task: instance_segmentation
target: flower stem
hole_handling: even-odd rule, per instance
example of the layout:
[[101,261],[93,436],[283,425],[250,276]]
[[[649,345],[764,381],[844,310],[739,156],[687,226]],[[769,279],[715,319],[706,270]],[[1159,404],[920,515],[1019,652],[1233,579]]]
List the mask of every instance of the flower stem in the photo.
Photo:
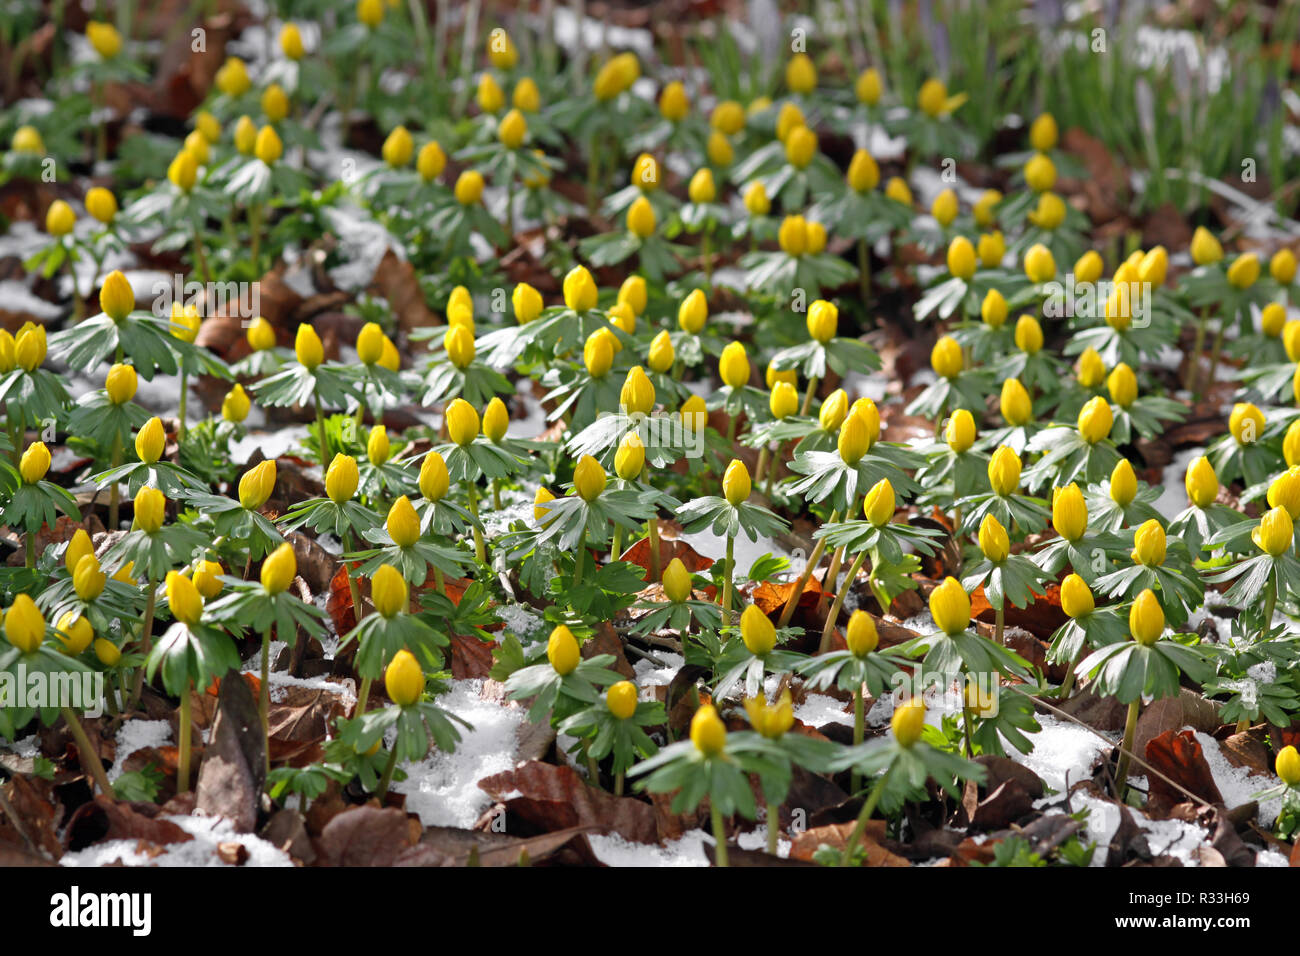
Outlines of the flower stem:
[[830,651],[835,624],[847,596],[867,555],[867,551],[863,550],[857,555],[847,571],[844,581],[837,592],[827,617],[820,640],[819,653],[826,653]]
[[660,562],[660,545],[657,526],[657,515],[648,519],[646,523],[650,549],[650,581],[656,581],[661,577]]
[[190,775],[192,752],[191,692],[193,685],[192,679],[187,681],[181,695],[179,721],[179,751],[177,777],[177,793],[184,793],[190,789]]
[[480,563],[486,563],[486,557],[485,544],[481,528],[479,526],[478,494],[477,485],[471,481],[468,487],[468,498],[470,514],[476,519],[473,529],[473,535],[476,560]]
[[[363,608],[359,592],[358,578],[354,578],[352,574],[347,570],[347,563],[344,561],[343,565],[349,588],[349,592],[354,612],[354,619],[356,624],[360,623],[363,616]],[[352,552],[351,530],[344,530],[343,535],[344,554]]]
[[[120,483],[116,479],[110,485],[109,508],[109,517],[108,530],[113,531],[118,530],[120,503]],[[121,435],[116,435],[113,442],[111,456],[112,468],[120,467],[123,453]]]
[[769,855],[776,856],[778,852],[779,830],[779,809],[775,803],[768,802],[766,806],[767,840],[767,851]]
[[578,543],[578,547],[575,553],[575,567],[573,579],[573,584],[575,587],[582,582],[585,561],[585,555],[587,530],[585,524],[580,533]]
[[1140,709],[1141,701],[1139,697],[1129,704],[1121,752],[1119,760],[1116,778],[1116,797],[1123,804],[1126,795],[1128,770]]
[[809,414],[810,407],[820,381],[818,377],[814,377],[810,380],[800,411],[801,416]]
[[182,358],[178,363],[179,367],[179,386],[180,390],[178,416],[179,420],[178,429],[178,440],[183,440],[186,432],[187,410],[188,374]]
[[[853,745],[858,746],[863,742],[865,731],[865,705],[863,685],[859,685],[854,692],[854,714]],[[856,769],[851,771],[850,780],[850,794],[855,794],[861,787],[861,775]]]
[[[147,597],[140,638],[140,652],[143,656],[147,656],[151,648],[151,637],[156,604],[156,592],[157,586],[155,580],[149,579],[146,586]],[[145,668],[143,664],[136,669],[133,684],[130,706],[124,709],[126,713],[133,712],[138,704],[142,694]]]
[[[805,568],[796,582],[793,590],[785,605],[778,623],[778,628],[787,626],[793,614],[795,608],[825,549],[826,542],[823,537],[815,543],[814,548],[806,563]],[[833,512],[828,523],[833,523],[837,518],[839,512]]]
[[64,706],[60,711],[82,754],[82,760],[88,767],[95,783],[110,800],[115,799],[112,787],[108,780],[102,763],[75,711],[70,707]]
[[1199,371],[1199,362],[1206,336],[1209,308],[1205,307],[1200,312],[1193,346],[1190,357],[1186,379],[1186,387],[1192,394],[1194,400],[1200,397],[1197,380]]
[[716,801],[710,798],[710,810],[712,830],[715,842],[715,862],[717,867],[728,867],[728,855],[725,829],[723,817]]
[[726,540],[725,573],[723,599],[722,605],[725,614],[729,615],[732,607],[732,601],[734,569],[734,536],[729,534]]
[[861,299],[865,306],[869,298],[871,285],[871,274],[869,250],[865,239],[858,239],[858,255],[860,290]]
[[1000,645],[1004,644],[1004,628],[1005,606],[1005,600],[995,609],[995,643]]
[[766,474],[770,454],[769,445],[764,445],[761,449],[754,476],[754,483],[757,484],[761,482]]
[[270,627],[262,632],[261,663],[261,669],[258,706],[260,722],[262,727],[265,741],[264,755],[265,761],[265,771],[269,774],[269,663],[270,641]]
[[398,747],[395,741],[382,775],[379,784],[376,796],[381,806],[383,805],[396,767]]
[[354,719],[361,717],[365,712],[372,680],[372,677],[363,676],[358,694],[357,704],[354,710]]
[[320,463],[323,468],[328,468],[331,458],[329,454],[329,449],[324,416],[318,395],[313,393],[313,400],[315,408],[315,415],[318,432],[319,449],[321,458]]
[[873,788],[862,808],[858,816],[853,830],[840,856],[839,865],[844,866],[848,864],[852,850],[860,840],[867,823],[880,799],[885,785],[893,771],[894,765],[892,763]]

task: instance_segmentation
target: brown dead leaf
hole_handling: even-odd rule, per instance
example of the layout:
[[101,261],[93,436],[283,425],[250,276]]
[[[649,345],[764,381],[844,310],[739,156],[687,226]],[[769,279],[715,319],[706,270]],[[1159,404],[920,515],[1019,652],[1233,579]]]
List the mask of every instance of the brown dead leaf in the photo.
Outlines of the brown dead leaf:
[[[1193,732],[1166,730],[1147,742],[1144,751],[1145,759],[1158,771],[1193,794],[1214,805],[1223,804],[1223,798],[1216,785],[1201,748]],[[1171,806],[1182,801],[1185,795],[1155,774],[1149,774],[1150,803]]]
[[478,786],[494,800],[505,805],[508,813],[544,831],[561,830],[578,826],[597,826],[633,842],[658,844],[663,838],[655,810],[651,805],[635,798],[619,797],[591,787],[571,768],[531,761],[511,770],[479,780]]
[[397,808],[379,808],[371,803],[338,813],[324,826],[317,844],[321,865],[379,867],[392,866],[401,854],[418,842],[420,834],[419,822]]

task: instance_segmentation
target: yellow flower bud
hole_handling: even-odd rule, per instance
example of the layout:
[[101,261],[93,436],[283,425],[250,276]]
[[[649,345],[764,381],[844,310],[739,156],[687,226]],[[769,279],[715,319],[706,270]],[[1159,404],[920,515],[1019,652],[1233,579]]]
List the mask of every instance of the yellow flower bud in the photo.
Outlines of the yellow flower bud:
[[851,189],[859,193],[867,193],[879,186],[880,174],[878,165],[870,153],[864,149],[860,149],[855,152],[850,162],[846,177],[846,181]]
[[295,340],[295,354],[299,363],[311,371],[317,368],[324,360],[324,347],[313,326],[306,324],[299,324]]
[[88,619],[71,610],[61,615],[56,625],[56,636],[62,645],[65,653],[71,656],[78,656],[91,645],[94,635],[93,628]]
[[932,349],[931,356],[931,365],[934,372],[940,377],[951,379],[956,377],[964,369],[964,358],[960,344],[951,335],[944,335],[938,339]]
[[725,470],[723,480],[723,490],[726,500],[733,506],[738,506],[749,498],[752,487],[751,477],[745,464],[740,459],[733,459]]
[[11,606],[4,615],[3,624],[6,638],[9,643],[25,654],[31,654],[39,648],[44,639],[46,624],[43,616],[30,596],[25,593],[19,593]]
[[1282,303],[1275,302],[1267,304],[1261,311],[1260,322],[1261,332],[1267,337],[1276,338],[1280,336],[1287,321],[1286,308]]
[[882,527],[891,521],[896,509],[896,496],[891,482],[887,479],[881,479],[867,493],[864,500],[864,514],[868,521],[876,527]]
[[100,563],[93,553],[82,554],[74,568],[72,576],[75,593],[84,601],[92,601],[102,593],[106,584],[107,576],[100,568]]
[[800,406],[800,400],[798,392],[794,386],[788,382],[782,381],[777,383],[772,387],[769,399],[769,409],[775,419],[783,419],[797,413]]
[[96,638],[93,645],[96,656],[100,663],[109,668],[115,667],[119,661],[121,656],[120,648],[105,638]]
[[732,388],[740,388],[748,382],[751,370],[749,361],[743,344],[739,342],[732,342],[725,347],[719,361],[719,375],[725,385]]
[[597,302],[598,290],[590,272],[583,266],[579,265],[568,272],[563,281],[563,296],[566,307],[577,312],[584,312],[594,308]]
[[376,611],[385,619],[390,619],[407,610],[409,605],[409,588],[401,574],[391,565],[385,564],[376,570],[371,579],[371,597]]
[[76,216],[70,205],[62,200],[55,200],[48,208],[46,218],[46,230],[51,236],[62,237],[72,232],[75,226]]
[[679,122],[687,116],[690,108],[690,102],[684,86],[680,81],[672,81],[664,86],[661,92],[658,103],[661,116],[672,122]]
[[855,83],[855,96],[858,101],[869,106],[877,104],[882,96],[883,86],[879,72],[873,68],[868,68],[860,73]]
[[1295,279],[1297,272],[1297,258],[1293,251],[1287,248],[1279,249],[1271,258],[1269,265],[1270,276],[1281,285],[1290,285]]
[[279,45],[285,57],[291,60],[300,60],[304,54],[305,50],[300,30],[295,23],[285,23],[279,34]]
[[899,746],[909,750],[920,740],[925,726],[926,709],[923,698],[915,696],[896,709],[891,720],[891,729]]
[[1028,213],[1028,219],[1033,225],[1049,231],[1059,228],[1065,221],[1067,210],[1064,200],[1053,192],[1045,192],[1040,194],[1036,208]]
[[629,208],[626,217],[626,225],[629,232],[638,238],[644,239],[654,234],[656,226],[656,217],[652,205],[644,196],[639,196]]
[[1055,276],[1056,268],[1054,257],[1049,249],[1040,243],[1036,243],[1027,250],[1024,257],[1024,269],[1027,276],[1031,281],[1037,284],[1048,282]]
[[266,165],[270,166],[280,159],[283,153],[283,143],[273,127],[268,125],[260,128],[254,147],[254,155]]
[[1300,784],[1300,754],[1293,745],[1287,745],[1278,754],[1275,764],[1275,770],[1277,775],[1288,787],[1294,787]]
[[166,434],[159,418],[153,417],[138,432],[135,441],[135,448],[140,461],[150,464],[157,462],[162,456],[165,446]]
[[759,180],[755,180],[748,185],[744,193],[743,199],[747,212],[752,216],[765,216],[769,214],[771,207],[770,200],[763,182]]
[[517,149],[523,145],[528,131],[527,122],[523,114],[518,108],[510,110],[501,121],[498,127],[498,137],[501,143],[508,149]]
[[675,361],[675,353],[670,334],[664,329],[657,334],[650,344],[647,359],[647,363],[652,370],[660,374],[667,373]]
[[409,707],[417,703],[423,694],[425,686],[425,676],[418,660],[404,647],[395,654],[385,670],[384,679],[387,696],[398,706],[404,708]]
[[862,417],[854,413],[847,415],[841,426],[837,444],[838,453],[846,464],[853,465],[857,463],[870,448],[871,440],[866,422]]
[[608,373],[613,363],[615,351],[615,337],[605,329],[599,329],[588,337],[584,345],[583,356],[584,364],[591,378],[602,378]]
[[387,514],[386,525],[389,535],[399,548],[409,548],[420,539],[420,521],[407,495],[402,495],[394,503]]
[[1014,340],[1017,347],[1022,351],[1032,355],[1040,351],[1043,344],[1043,331],[1037,319],[1030,315],[1019,316],[1014,331]]
[[770,653],[776,645],[776,629],[770,618],[756,604],[751,604],[741,613],[740,628],[744,644],[751,654],[762,657]]
[[325,489],[330,500],[338,504],[351,500],[356,491],[359,480],[359,472],[355,459],[349,455],[336,454],[327,469],[325,477]]
[[709,163],[713,166],[723,168],[730,166],[734,159],[734,149],[729,139],[723,134],[715,130],[709,134],[706,144],[706,155]]
[[1168,252],[1163,246],[1157,246],[1146,253],[1138,267],[1138,280],[1155,288],[1163,285],[1167,276],[1168,264]]
[[848,413],[849,405],[847,393],[841,388],[832,393],[822,405],[819,411],[819,422],[823,430],[830,432],[837,432]]
[[569,628],[564,625],[558,625],[551,633],[548,639],[547,650],[548,660],[555,671],[562,676],[570,673],[576,669],[581,660],[580,647],[575,637]]
[[110,23],[92,21],[87,24],[85,34],[95,51],[104,59],[111,59],[117,56],[121,49],[122,43],[122,37],[116,28]]
[[474,205],[480,201],[485,187],[485,183],[482,174],[475,170],[466,170],[459,175],[454,187],[454,194],[457,201],[464,206]]
[[1223,257],[1223,250],[1219,241],[1202,225],[1195,230],[1190,246],[1191,255],[1196,265],[1203,266],[1219,262]]
[[1226,274],[1228,280],[1235,288],[1244,290],[1253,285],[1259,277],[1261,270],[1261,266],[1258,256],[1254,253],[1247,253],[1238,257],[1229,267]]
[[1094,396],[1080,410],[1077,420],[1077,427],[1080,435],[1088,444],[1095,444],[1109,436],[1113,423],[1113,414],[1108,402],[1102,396]]
[[787,87],[796,94],[807,95],[812,93],[816,88],[818,79],[816,67],[811,58],[805,53],[797,53],[787,62],[785,72],[785,79]]
[[545,507],[545,503],[555,500],[555,495],[547,488],[542,486],[537,489],[535,494],[533,515],[534,513],[534,520],[540,524],[544,524],[544,518],[548,514],[550,509]]
[[238,489],[240,503],[246,510],[255,511],[264,505],[273,492],[277,477],[276,461],[268,458],[243,474],[239,482]]
[[994,268],[1000,265],[1005,254],[1006,248],[1005,240],[1001,231],[994,231],[980,236],[977,246],[977,251],[980,262],[985,268]]
[[681,603],[691,598],[692,588],[692,581],[690,573],[679,558],[674,558],[669,563],[662,576],[662,584],[665,594],[669,600],[675,603]]
[[1026,183],[1032,191],[1040,194],[1052,189],[1056,181],[1056,169],[1051,159],[1040,151],[1030,158],[1026,163],[1023,169]]
[[1000,563],[1005,560],[1009,553],[1010,544],[1008,535],[1006,530],[992,513],[985,515],[978,532],[978,544],[985,557],[995,564]]
[[838,309],[834,304],[825,300],[818,299],[813,302],[809,308],[806,320],[806,326],[811,338],[823,344],[834,338],[838,329]]
[[1135,641],[1144,646],[1151,646],[1158,641],[1165,627],[1165,615],[1157,597],[1151,589],[1144,589],[1135,600],[1130,610],[1129,621],[1130,631]]
[[680,329],[696,336],[703,329],[708,317],[708,302],[702,290],[696,288],[680,303],[678,311],[678,321]]
[[1274,506],[1261,519],[1259,524],[1252,532],[1252,539],[1262,551],[1274,557],[1282,555],[1291,548],[1293,536],[1293,519],[1285,507]]
[[45,153],[45,145],[41,134],[35,127],[28,125],[23,125],[15,131],[11,144],[13,152],[23,154],[40,155]]
[[221,406],[221,413],[224,420],[237,424],[244,421],[248,414],[252,403],[242,386],[237,382],[224,397]]
[[909,207],[913,205],[913,197],[910,189],[905,180],[900,177],[891,177],[886,186],[885,192],[888,198]]
[[1084,617],[1091,613],[1095,607],[1094,596],[1085,581],[1077,574],[1072,573],[1066,577],[1061,586],[1060,592],[1062,610],[1073,619]]
[[1097,282],[1101,277],[1104,267],[1103,258],[1094,250],[1088,250],[1075,262],[1072,271],[1076,283],[1086,284]]
[[715,757],[725,751],[727,731],[713,704],[704,704],[696,712],[692,719],[690,727],[690,739],[698,751],[707,757]]
[[947,88],[943,81],[937,78],[929,78],[922,85],[918,93],[917,102],[918,107],[929,117],[936,118],[949,111],[949,100]]
[[1103,361],[1095,348],[1089,346],[1081,353],[1078,364],[1077,381],[1085,388],[1096,388],[1106,379],[1106,369]]
[[118,208],[117,200],[111,191],[102,187],[94,187],[87,191],[84,202],[87,209],[91,216],[100,222],[106,224],[111,222],[117,214]]
[[988,477],[994,494],[1005,497],[1016,493],[1019,487],[1022,465],[1020,457],[1009,447],[1002,445],[995,452],[991,458],[988,468]]
[[717,104],[710,117],[710,123],[713,128],[729,136],[737,134],[745,127],[745,111],[743,105],[733,100],[726,100]]
[[197,182],[198,164],[193,156],[187,151],[181,150],[172,161],[168,168],[168,180],[179,190],[184,193],[189,193]]
[[634,430],[623,437],[615,454],[615,471],[619,478],[629,481],[639,477],[644,467],[645,461],[645,445]]
[[933,202],[931,208],[931,215],[944,227],[949,226],[957,217],[959,210],[959,203],[955,191],[950,188],[940,192]]
[[950,635],[954,635],[966,630],[970,622],[970,598],[957,579],[949,576],[931,592],[929,603],[931,614],[940,630]]
[[960,454],[972,447],[976,438],[976,426],[972,415],[967,409],[957,409],[948,420],[945,430],[945,441],[953,452]]
[[1207,458],[1201,455],[1188,467],[1185,477],[1185,487],[1189,501],[1198,507],[1205,508],[1212,504],[1218,494],[1219,484],[1214,468]]
[[272,83],[264,92],[261,98],[262,111],[272,123],[280,122],[288,116],[291,108],[291,104],[288,96],[284,89],[277,83]]
[[860,658],[864,658],[878,647],[879,639],[877,629],[873,618],[866,611],[856,610],[850,617],[846,631],[846,643],[851,653]]
[[1084,497],[1077,484],[1073,482],[1055,493],[1052,508],[1052,525],[1061,537],[1072,542],[1079,540],[1086,531],[1088,522],[1088,512]]
[[1126,459],[1121,459],[1113,469],[1109,482],[1109,492],[1111,499],[1121,506],[1126,508],[1133,500],[1137,492],[1137,478],[1130,462]]
[[64,552],[64,564],[70,575],[74,572],[80,559],[85,556],[94,554],[94,548],[90,537],[84,528],[78,528],[69,541]]
[[1258,441],[1262,434],[1265,422],[1262,412],[1252,403],[1236,403],[1231,411],[1229,421],[1229,428],[1230,432],[1239,445],[1249,445]]
[[778,231],[778,239],[780,247],[787,255],[794,257],[802,256],[807,250],[807,230],[805,221],[802,216],[785,216]]
[[267,594],[275,595],[287,590],[297,573],[297,564],[293,546],[286,541],[273,551],[263,562],[260,574],[260,581]]
[[615,683],[607,689],[605,700],[607,709],[616,719],[623,720],[631,718],[635,713],[637,707],[638,695],[636,685],[630,681],[624,680]]
[[748,698],[743,702],[752,728],[763,737],[770,739],[778,739],[791,729],[794,722],[792,700],[789,691],[785,690],[775,704],[769,705],[762,693]]
[[587,502],[593,501],[603,493],[607,483],[607,474],[594,456],[583,454],[574,470],[573,483],[575,492]]
[[1000,400],[1000,411],[1007,424],[1013,426],[1020,426],[1032,421],[1033,417],[1032,401],[1027,391],[1019,380],[1015,378],[1011,378],[1004,381],[1001,391]]
[[975,248],[967,237],[958,235],[950,243],[947,250],[947,266],[951,274],[956,278],[969,281],[975,273],[977,266]]
[[1134,547],[1130,555],[1135,563],[1150,566],[1159,566],[1163,564],[1166,556],[1167,541],[1164,530],[1157,519],[1152,518],[1143,523],[1134,533]]
[[196,563],[193,570],[192,577],[193,582],[199,593],[206,600],[210,600],[218,596],[223,588],[223,584],[219,577],[225,571],[219,562],[205,559]]
[[446,167],[446,155],[437,141],[425,144],[419,151],[416,162],[417,170],[422,180],[427,183],[437,178]]
[[691,202],[695,204],[705,204],[714,202],[716,198],[716,187],[712,171],[706,167],[696,171],[691,178],[688,185],[688,195]]
[[463,447],[472,443],[479,434],[480,423],[477,411],[464,399],[456,398],[448,405],[444,413],[448,434],[453,443]]
[[42,364],[46,356],[47,346],[45,327],[28,322],[20,329],[14,344],[14,359],[17,365],[27,372],[32,372]]
[[[177,621],[190,625],[197,623],[201,617],[203,606],[202,598],[191,579],[175,571],[169,571],[166,576],[166,594],[169,608],[172,615]],[[293,548],[286,543],[285,547]]]
[[804,169],[811,163],[816,154],[818,147],[818,138],[815,132],[806,126],[801,125],[794,128],[789,134],[785,142],[785,154],[788,162],[797,169]]
[[1035,118],[1029,129],[1029,141],[1032,148],[1041,153],[1046,153],[1054,149],[1057,143],[1059,134],[1057,123],[1053,115],[1049,112],[1044,112]]

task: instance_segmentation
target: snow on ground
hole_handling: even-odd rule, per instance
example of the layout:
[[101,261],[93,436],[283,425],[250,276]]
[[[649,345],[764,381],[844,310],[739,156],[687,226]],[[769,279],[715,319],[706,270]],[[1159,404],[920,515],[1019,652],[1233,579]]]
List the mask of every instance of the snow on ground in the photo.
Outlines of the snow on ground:
[[810,693],[805,696],[805,700],[794,708],[794,715],[803,724],[813,727],[820,727],[830,724],[853,725],[853,716],[851,708],[846,710],[846,703],[828,695],[815,693]]
[[[1215,783],[1224,799],[1225,807],[1232,809],[1252,801],[1256,793],[1280,785],[1280,779],[1274,776],[1254,773],[1248,768],[1234,766],[1226,758],[1218,741],[1203,732],[1196,732],[1195,736],[1201,748]],[[1281,797],[1260,802],[1258,812],[1258,821],[1262,828],[1271,828],[1281,810]]]
[[[1094,766],[1113,745],[1099,738],[1089,729],[1048,714],[1040,714],[1036,716],[1042,729],[1039,733],[1027,735],[1033,744],[1033,750],[1027,755],[1015,754],[1015,760],[1035,772],[1053,791],[1064,792],[1067,787],[1089,777]],[[1047,797],[1044,801],[1053,802],[1055,798]]]
[[254,835],[236,832],[232,822],[223,818],[175,815],[162,815],[158,818],[174,823],[193,836],[194,840],[164,845],[161,855],[153,857],[139,849],[142,841],[130,839],[106,841],[62,856],[59,863],[67,867],[93,867],[110,865],[119,862],[127,866],[191,867],[227,866],[218,855],[218,844],[233,842],[242,844],[249,854],[245,867],[288,867],[293,865],[288,855],[270,843]]
[[656,648],[653,655],[666,666],[662,667],[650,660],[642,658],[636,661],[633,666],[637,685],[643,699],[651,699],[644,694],[647,689],[657,686],[667,686],[685,663],[683,655]]
[[[755,562],[765,554],[787,558],[790,562],[789,574],[799,574],[806,564],[804,555],[794,556],[769,538],[761,535],[756,542],[743,533],[736,537],[734,544],[735,567],[738,576],[746,576]],[[680,538],[701,555],[721,562],[726,556],[726,539],[706,529],[698,532],[681,534]]]
[[462,739],[453,753],[447,753],[434,749],[423,761],[405,766],[408,779],[393,784],[392,790],[406,794],[406,811],[418,814],[423,826],[471,827],[491,803],[489,796],[476,785],[480,779],[515,768],[516,732],[526,718],[526,710],[516,706],[507,707],[481,696],[483,682],[478,680],[452,681],[450,691],[439,699],[439,706],[472,724],[472,731],[456,725]]
[[124,771],[124,764],[131,755],[139,750],[163,746],[171,742],[172,734],[170,720],[151,720],[133,719],[123,723],[116,736],[116,751],[114,763],[106,772],[110,782],[116,781]]

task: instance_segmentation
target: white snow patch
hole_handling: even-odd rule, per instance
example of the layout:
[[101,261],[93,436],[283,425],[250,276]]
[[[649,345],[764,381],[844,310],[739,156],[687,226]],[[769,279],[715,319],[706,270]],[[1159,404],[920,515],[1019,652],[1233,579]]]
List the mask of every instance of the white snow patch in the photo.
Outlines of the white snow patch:
[[1036,773],[1048,787],[1060,792],[1067,788],[1067,773],[1071,785],[1089,777],[1095,764],[1113,745],[1101,740],[1091,730],[1046,714],[1036,716],[1043,730],[1029,736],[1034,748],[1028,755],[1017,755],[1017,761]]
[[116,781],[124,771],[124,764],[131,755],[140,750],[157,747],[170,743],[172,736],[170,720],[129,720],[122,725],[116,736],[116,750],[114,764],[106,771],[110,782]]
[[163,815],[158,818],[174,823],[193,836],[194,840],[164,845],[162,854],[152,858],[137,848],[142,844],[137,840],[113,840],[93,845],[82,850],[65,854],[60,860],[62,867],[105,866],[119,861],[126,866],[195,867],[214,867],[227,866],[217,854],[218,843],[239,842],[248,851],[249,857],[243,865],[247,867],[288,867],[293,865],[289,856],[269,842],[251,834],[236,832],[233,822],[223,818],[175,815]]

